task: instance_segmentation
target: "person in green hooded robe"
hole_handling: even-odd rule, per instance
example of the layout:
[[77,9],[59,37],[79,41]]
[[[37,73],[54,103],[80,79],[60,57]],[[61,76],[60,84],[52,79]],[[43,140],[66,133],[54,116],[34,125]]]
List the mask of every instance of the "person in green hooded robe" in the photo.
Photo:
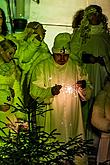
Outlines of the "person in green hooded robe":
[[84,11],[84,15],[80,25],[79,30],[81,40],[80,47],[80,51],[78,55],[77,55],[79,59],[80,60],[79,65],[83,65],[82,66],[88,74],[88,78],[91,83],[93,87],[93,93],[90,101],[87,102],[85,106],[83,106],[83,115],[85,126],[86,134],[86,138],[89,139],[93,139],[93,146],[97,149],[99,137],[99,133],[97,131],[91,124],[91,118],[92,108],[95,98],[100,90],[103,89],[104,85],[104,80],[110,70],[110,37],[108,29],[108,22],[106,15],[103,14],[101,6],[95,5],[90,5],[86,7]]
[[[78,63],[73,63],[71,56],[70,49],[70,43],[71,35],[68,33],[59,33],[55,38],[53,48],[52,47],[53,55],[49,57],[51,58],[46,59],[38,64],[34,69],[31,80],[30,89],[30,94],[33,99],[35,99],[38,97],[40,101],[44,101],[47,105],[47,109],[49,108],[48,107],[53,109],[54,110],[48,112],[44,115],[45,117],[43,118],[39,116],[37,118],[37,124],[40,125],[44,126],[44,130],[48,132],[52,131],[53,129],[57,129],[57,132],[61,133],[61,135],[57,137],[59,140],[67,142],[69,139],[69,137],[74,137],[82,133],[82,137],[83,139],[85,135],[84,131],[82,115],[81,106],[81,100],[84,101],[90,98],[91,92],[90,84],[87,83],[85,89],[85,84],[82,88],[82,86],[78,85],[77,81],[80,80],[80,82],[86,82],[87,78],[87,75],[81,77],[80,73],[80,69],[77,64]],[[78,163],[86,165],[87,163],[84,158],[80,159],[82,160],[78,159]]]
[[24,97],[24,101],[27,105],[27,98],[29,95],[28,89],[29,87],[31,76],[35,66],[41,61],[45,59],[50,57],[50,53],[49,49],[47,45],[44,41],[45,34],[46,30],[42,27],[44,26],[38,22],[32,21],[34,22],[29,22],[26,27],[24,31],[20,33],[16,34],[16,33],[12,35],[8,35],[10,36],[6,37],[10,39],[18,45],[18,49],[15,55],[14,56],[16,63],[20,68],[22,73],[21,82],[21,89],[23,92]]
[[[19,69],[15,63],[14,59],[14,55],[17,50],[17,45],[16,47],[15,43],[10,40],[4,39],[6,40],[1,41],[0,44],[0,122],[1,120],[0,125],[1,130],[4,126],[10,126],[6,129],[4,129],[5,133],[8,134],[10,129],[12,125],[11,123],[13,123],[13,127],[15,124],[15,130],[16,132],[18,127],[16,122],[19,120],[20,121],[21,119],[25,120],[26,118],[26,116],[20,112],[17,112],[13,114],[11,112],[13,111],[13,107],[10,105],[17,106],[16,103],[20,104],[20,102],[19,98],[22,99],[22,97],[20,87],[20,77],[21,73]],[[0,131],[0,136],[4,134],[2,133],[4,132]],[[3,123],[4,121],[4,125]]]
[[[81,33],[82,43],[81,48],[82,52],[88,53],[88,58],[89,56],[89,54],[91,54],[96,57],[103,57],[105,63],[108,71],[110,71],[110,37],[107,22],[107,17],[102,13],[102,9],[100,6],[96,5],[91,5],[86,8],[85,8],[83,20],[82,20],[80,28]],[[93,85],[94,87],[94,96],[96,96],[100,89],[102,89],[104,86],[104,77],[108,76],[107,75],[107,72],[104,66],[99,64],[96,60],[96,63],[86,64],[86,68],[89,75],[89,79]]]

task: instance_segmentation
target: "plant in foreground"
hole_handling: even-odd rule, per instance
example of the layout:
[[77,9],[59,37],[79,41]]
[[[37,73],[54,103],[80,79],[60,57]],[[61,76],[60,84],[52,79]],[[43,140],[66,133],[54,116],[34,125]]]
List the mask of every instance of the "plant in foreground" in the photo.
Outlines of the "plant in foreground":
[[[81,135],[77,136],[74,138],[70,138],[68,142],[67,143],[58,141],[57,138],[58,135],[57,130],[53,130],[53,131],[49,133],[44,131],[42,126],[38,126],[36,123],[36,116],[39,115],[43,116],[44,113],[49,113],[46,111],[50,111],[50,109],[45,111],[45,106],[44,102],[39,102],[37,98],[36,100],[31,103],[30,105],[26,106],[21,102],[21,105],[17,104],[16,108],[15,106],[13,112],[20,111],[27,114],[28,118],[27,122],[28,124],[28,129],[27,127],[25,128],[23,124],[19,124],[18,127],[18,131],[14,130],[14,125],[10,120],[10,125],[12,125],[11,129],[7,135],[5,132],[5,127],[1,129],[0,129],[4,134],[4,136],[0,136],[0,138],[3,142],[4,143],[0,148],[0,165],[59,165],[64,164],[64,161],[69,161],[74,162],[71,164],[75,165],[74,160],[76,155],[77,156],[81,157],[83,156],[87,154],[88,154],[89,147],[91,146],[91,141],[86,141],[81,138]],[[6,127],[9,126],[4,123]]]

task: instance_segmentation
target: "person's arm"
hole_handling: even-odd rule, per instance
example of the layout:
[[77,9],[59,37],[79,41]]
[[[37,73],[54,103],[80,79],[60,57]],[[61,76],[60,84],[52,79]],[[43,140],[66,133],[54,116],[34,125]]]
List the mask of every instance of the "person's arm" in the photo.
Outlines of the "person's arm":
[[[43,70],[44,66],[43,67],[43,63],[40,64],[38,64],[33,71],[31,79],[30,88],[30,94],[33,99],[36,99],[38,96],[41,100],[45,100],[44,99],[53,97],[51,91],[51,87],[47,86],[49,87],[45,86],[45,81],[44,83],[45,79],[45,74]],[[47,67],[47,71],[48,73],[48,69]]]
[[30,38],[29,42],[25,41],[18,41],[20,42],[19,45],[17,53],[15,55],[16,59],[18,56],[20,64],[30,62],[30,61],[33,57],[36,52],[36,50],[37,52],[41,43],[42,42],[38,41],[35,37],[37,36],[34,34],[30,36]]
[[57,85],[53,86],[52,87],[47,85],[47,82],[44,82],[49,80],[45,80],[46,76],[47,73],[48,75],[48,67],[47,69],[46,67],[46,74],[44,70],[45,70],[43,67],[44,67],[43,64],[44,66],[43,61],[40,65],[39,63],[38,65],[34,70],[32,74],[32,76],[30,86],[30,94],[33,99],[36,99],[37,97],[46,102],[48,102],[52,97],[52,100],[54,96],[59,94],[60,93],[61,85]]
[[91,120],[92,125],[101,131],[106,132],[110,132],[110,120],[107,119],[105,115],[105,110],[106,98],[107,96],[105,91],[101,91],[96,98],[93,108],[93,110]]

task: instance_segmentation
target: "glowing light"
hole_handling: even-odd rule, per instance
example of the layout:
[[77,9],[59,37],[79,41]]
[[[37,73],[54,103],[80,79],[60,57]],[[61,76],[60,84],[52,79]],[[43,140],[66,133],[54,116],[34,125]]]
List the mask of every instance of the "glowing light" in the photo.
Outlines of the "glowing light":
[[[67,84],[63,82],[64,83],[58,83],[58,85],[62,85],[62,89],[61,87],[60,92],[61,96],[62,94],[66,94],[71,95],[71,94],[75,97],[77,97],[78,93],[78,87],[77,89],[76,84],[68,84],[67,82]],[[52,77],[49,77],[48,80],[49,81],[51,82],[52,81]],[[57,84],[56,83],[56,85],[57,85]]]
[[52,80],[52,77],[49,77],[48,81],[49,79],[49,81]]
[[75,86],[71,85],[63,85],[61,89],[61,91],[64,95],[64,93],[67,94],[76,94],[77,92],[77,88],[76,90]]

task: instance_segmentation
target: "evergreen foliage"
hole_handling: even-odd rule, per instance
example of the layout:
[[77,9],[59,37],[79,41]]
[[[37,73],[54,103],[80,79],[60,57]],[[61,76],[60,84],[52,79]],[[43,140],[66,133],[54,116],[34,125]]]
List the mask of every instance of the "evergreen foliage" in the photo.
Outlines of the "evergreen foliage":
[[[63,165],[65,161],[74,162],[71,164],[75,165],[74,160],[76,155],[81,157],[86,154],[88,154],[88,150],[91,144],[91,141],[86,141],[82,139],[80,135],[74,138],[70,138],[68,142],[67,143],[58,141],[57,138],[58,135],[57,130],[53,130],[52,132],[48,133],[44,131],[42,126],[37,126],[36,121],[36,115],[42,115],[42,117],[44,113],[48,113],[51,109],[50,109],[46,111],[44,110],[46,105],[42,102],[38,102],[38,97],[37,99],[33,101],[30,105],[26,106],[21,101],[21,105],[17,104],[17,105],[14,109],[13,113],[17,111],[20,111],[24,113],[27,113],[28,117],[28,129],[24,128],[22,124],[19,124],[18,130],[17,131],[13,129],[10,130],[8,135],[5,134],[5,129],[8,125],[5,124],[7,123],[3,123],[7,126],[2,129],[0,129],[0,131],[4,132],[4,136],[1,136],[0,138],[4,143],[4,145],[0,146],[0,165]],[[14,128],[13,125],[12,128]]]

